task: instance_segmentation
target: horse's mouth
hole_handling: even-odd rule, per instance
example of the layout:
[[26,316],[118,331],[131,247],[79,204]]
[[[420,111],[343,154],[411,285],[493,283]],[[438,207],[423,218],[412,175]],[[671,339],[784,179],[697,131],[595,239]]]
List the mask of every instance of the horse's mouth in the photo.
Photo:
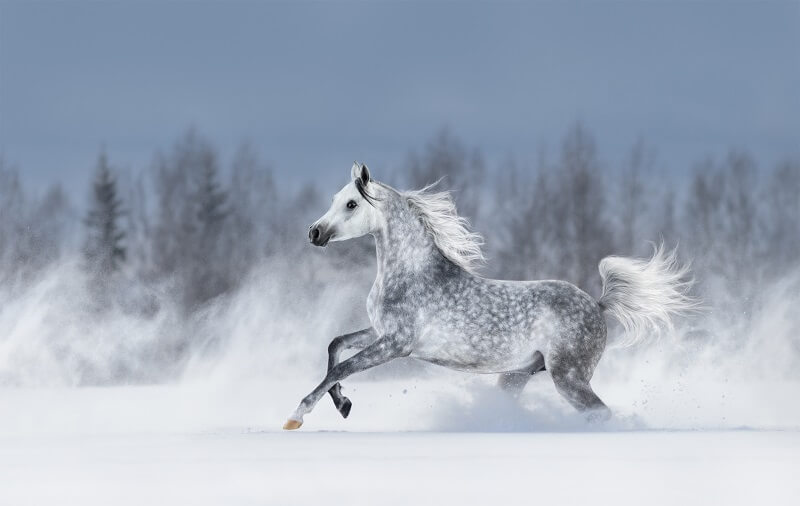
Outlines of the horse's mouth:
[[330,240],[336,235],[333,233],[324,233],[320,237],[310,240],[312,244],[319,247],[326,247]]

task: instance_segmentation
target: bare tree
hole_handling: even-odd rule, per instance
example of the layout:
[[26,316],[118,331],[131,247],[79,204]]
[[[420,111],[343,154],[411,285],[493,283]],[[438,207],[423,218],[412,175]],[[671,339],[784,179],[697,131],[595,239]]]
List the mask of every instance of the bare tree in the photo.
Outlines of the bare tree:
[[24,191],[17,172],[14,168],[7,167],[4,159],[0,156],[0,259],[2,263],[4,278],[13,275],[20,260],[19,243],[20,234],[24,231],[26,219],[25,215],[26,201]]
[[574,282],[584,289],[599,289],[597,266],[600,259],[614,251],[612,232],[606,214],[605,186],[601,177],[601,168],[596,155],[595,140],[581,124],[576,124],[567,134],[563,142],[554,189],[558,197],[552,209],[562,224],[554,230],[554,242],[562,254],[562,269],[561,276]]
[[707,252],[699,266],[705,268],[712,267],[716,262],[708,262],[704,258],[711,258],[710,252],[715,251],[719,248],[717,243],[719,231],[723,226],[721,219],[725,174],[716,169],[712,160],[708,159],[696,165],[683,213],[683,230],[690,247],[696,252]]
[[551,276],[552,266],[550,255],[553,232],[553,217],[550,212],[551,200],[551,182],[546,164],[542,158],[538,170],[525,169],[519,170],[514,163],[506,164],[494,179],[497,184],[495,203],[494,222],[488,229],[490,235],[487,239],[490,244],[497,244],[497,253],[495,273],[504,278],[513,279],[533,279]]
[[738,152],[731,152],[723,163],[716,164],[710,159],[697,167],[690,189],[684,215],[687,247],[691,249],[697,270],[704,278],[702,285],[707,292],[722,296],[719,304],[738,313],[752,306],[756,291],[764,272],[764,263],[760,254],[759,210],[757,206],[758,185],[755,163],[749,155]]
[[756,207],[757,189],[756,168],[754,160],[748,154],[740,152],[731,152],[728,156],[724,169],[726,173],[723,199],[724,219],[724,236],[725,250],[729,257],[727,262],[731,269],[731,273],[741,273],[745,269],[753,269],[752,261],[758,257],[758,216]]
[[237,249],[240,257],[236,259],[237,268],[245,270],[260,257],[274,253],[280,249],[277,238],[273,233],[277,225],[275,222],[281,208],[272,170],[269,166],[261,162],[250,144],[243,144],[238,150],[233,161],[229,188],[230,198],[230,223],[226,230],[241,243]]
[[37,252],[38,262],[37,269],[58,260],[61,256],[70,222],[73,218],[69,200],[60,184],[55,184],[49,188],[41,199],[37,203],[33,211],[30,222],[31,238],[31,250]]
[[785,161],[777,166],[771,174],[769,183],[761,199],[766,206],[765,216],[766,220],[765,228],[766,242],[769,246],[768,256],[770,260],[768,268],[773,275],[780,275],[791,269],[800,267],[800,161]]
[[475,223],[479,219],[481,191],[485,176],[485,165],[479,149],[469,150],[446,128],[442,128],[426,145],[421,155],[413,153],[409,154],[407,182],[411,188],[420,188],[441,179],[445,187],[452,191],[460,213]]
[[677,228],[676,207],[676,196],[675,191],[671,186],[667,186],[661,199],[657,214],[653,218],[653,225],[654,229],[650,235],[650,240],[655,241],[663,241],[667,244],[673,245],[679,243],[679,233]]
[[127,262],[131,267],[135,274],[144,281],[149,281],[153,262],[152,254],[153,230],[152,218],[148,204],[149,188],[144,173],[137,173],[133,177],[123,178],[119,181],[121,192],[125,195],[126,207],[125,221],[126,243],[128,254]]
[[621,254],[633,254],[641,244],[645,215],[648,209],[647,204],[647,194],[653,194],[645,187],[645,176],[652,172],[655,160],[653,151],[646,146],[644,140],[640,138],[633,146],[626,165],[621,172],[621,180],[618,186],[619,241],[618,245]]
[[46,267],[59,258],[66,242],[69,225],[74,218],[67,196],[58,184],[49,187],[42,198],[33,198],[27,195],[16,169],[8,166],[0,156],[0,280],[4,286],[14,286],[38,274]]

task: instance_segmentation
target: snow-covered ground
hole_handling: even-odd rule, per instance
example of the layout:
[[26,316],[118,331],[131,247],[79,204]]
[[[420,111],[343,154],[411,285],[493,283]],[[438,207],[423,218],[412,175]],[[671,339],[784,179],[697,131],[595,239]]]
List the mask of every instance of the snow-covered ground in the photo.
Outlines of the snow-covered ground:
[[[325,398],[298,432],[280,431],[284,418],[313,384],[312,377],[297,380],[223,383],[196,381],[170,386],[90,388],[0,388],[0,505],[255,504],[297,505],[310,504],[615,504],[795,504],[800,496],[800,440],[796,384],[735,386],[709,384],[703,388],[675,393],[671,385],[638,388],[599,381],[597,388],[618,415],[604,426],[588,426],[556,395],[546,374],[534,378],[519,403],[505,397],[487,377],[420,371],[420,378],[348,381],[344,388],[355,404],[349,420],[342,420]],[[783,407],[764,392],[789,401]]]
[[[78,307],[84,295],[57,287],[81,287],[80,279],[66,273],[37,284],[27,296],[6,298],[0,314],[0,389],[0,505],[167,505],[472,504],[713,505],[799,504],[800,399],[795,292],[776,291],[776,301],[762,317],[754,316],[750,339],[734,340],[727,324],[707,335],[669,336],[632,349],[608,346],[591,384],[616,415],[608,424],[590,426],[557,394],[547,373],[535,374],[519,402],[506,396],[494,384],[496,377],[468,375],[407,361],[394,362],[344,381],[344,393],[354,401],[351,416],[343,421],[326,397],[296,433],[279,430],[287,416],[324,375],[329,338],[365,324],[345,319],[348,307],[363,307],[363,294],[354,289],[343,296],[340,283],[329,283],[313,307],[302,303],[304,294],[292,294],[299,284],[255,281],[231,300],[206,309],[200,321],[188,326],[168,313],[149,319],[119,311],[99,316]],[[198,342],[209,342],[171,373],[160,370],[170,362],[156,353],[157,343],[204,327]],[[159,384],[148,386],[77,387],[93,380],[105,385],[118,369]]]
[[25,504],[183,505],[217,504],[222,505],[417,504],[615,504],[699,504],[795,504],[800,494],[800,435],[796,432],[671,432],[565,433],[449,433],[251,432],[231,429],[206,433],[45,436],[2,439],[0,458],[0,503],[6,505]]

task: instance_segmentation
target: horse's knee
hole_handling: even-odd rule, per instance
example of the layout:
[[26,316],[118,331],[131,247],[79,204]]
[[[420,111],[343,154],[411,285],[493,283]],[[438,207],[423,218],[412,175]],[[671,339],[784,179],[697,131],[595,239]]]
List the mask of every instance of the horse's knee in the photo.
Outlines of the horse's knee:
[[339,337],[336,337],[329,343],[328,348],[328,353],[330,354],[334,354],[338,352],[341,347],[343,343],[343,339],[342,336],[337,336]]

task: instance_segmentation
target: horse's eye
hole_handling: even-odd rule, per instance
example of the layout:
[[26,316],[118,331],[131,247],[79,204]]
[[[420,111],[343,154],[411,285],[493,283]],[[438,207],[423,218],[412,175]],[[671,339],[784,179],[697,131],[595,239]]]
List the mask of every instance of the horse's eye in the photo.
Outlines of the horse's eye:
[[350,200],[346,205],[347,208],[351,210],[355,209],[356,208],[358,204],[353,200]]

